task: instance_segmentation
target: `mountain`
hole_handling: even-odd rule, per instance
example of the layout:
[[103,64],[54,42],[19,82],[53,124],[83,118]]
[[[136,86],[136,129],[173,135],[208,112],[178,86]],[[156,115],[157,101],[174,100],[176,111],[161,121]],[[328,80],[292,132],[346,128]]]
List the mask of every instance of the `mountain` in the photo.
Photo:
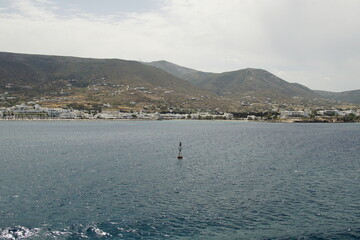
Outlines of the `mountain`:
[[185,76],[195,74],[199,72],[199,71],[192,69],[180,66],[166,61],[162,60],[160,61],[156,61],[148,63],[144,62],[145,64],[150,65],[163,70],[173,75],[183,79],[187,79],[186,78]]
[[343,101],[359,103],[359,91],[353,91],[342,93],[315,92],[306,87],[296,83],[289,83],[265,70],[249,68],[236,71],[221,73],[209,73],[187,68],[165,61],[146,63],[116,59],[99,59],[10,53],[0,52],[0,107],[8,106],[29,101],[38,103],[43,106],[56,107],[73,106],[77,104],[90,110],[95,108],[136,110],[145,109],[153,111],[167,111],[171,109],[178,111],[208,110],[225,111],[264,111],[275,108],[282,107],[284,103],[289,107],[297,109],[319,105],[328,106],[334,102],[322,98],[335,99]]
[[139,62],[114,59],[97,59],[70,57],[20,54],[0,52],[0,91],[13,95],[20,100],[29,100],[33,98],[47,98],[55,104],[57,102],[64,103],[72,101],[93,104],[109,103],[120,106],[136,106],[140,108],[146,105],[180,105],[197,107],[201,103],[188,99],[195,99],[206,96],[201,104],[218,106],[219,102],[213,94],[199,88],[186,81],[159,69]]
[[226,96],[237,100],[245,97],[268,98],[291,101],[295,97],[310,99],[318,97],[317,94],[310,89],[300,84],[287,82],[279,78],[266,70],[249,68],[241,70],[221,73],[209,73],[197,71],[192,69],[186,68],[164,61],[150,62],[149,65],[157,67],[174,75],[184,79],[198,86],[221,96]]
[[360,105],[360,89],[358,90],[347,91],[341,92],[333,92],[317,90],[313,91],[315,92],[322,97],[328,99],[332,100],[337,101],[343,102],[356,104]]
[[0,85],[2,86],[9,82],[18,86],[35,86],[42,90],[46,89],[44,85],[61,80],[76,79],[76,86],[88,85],[97,82],[106,80],[109,84],[122,84],[154,86],[158,86],[166,88],[170,88],[174,87],[180,91],[188,91],[192,92],[193,86],[184,81],[158,69],[144,65],[138,62],[115,59],[97,59],[55,56],[31,55],[24,54],[0,53]]
[[177,65],[173,63],[162,60],[160,61],[156,61],[150,62],[145,64],[153,66],[171,74],[180,78],[188,81],[195,84],[200,81],[208,79],[216,76],[217,74],[216,73],[204,72],[184,67]]
[[195,84],[220,95],[229,95],[235,97],[241,97],[249,95],[253,97],[263,97],[279,99],[298,97],[308,98],[311,97],[315,97],[315,94],[309,89],[298,84],[291,84],[262,69],[252,69],[250,68],[231,72],[222,73],[208,79],[202,79]]

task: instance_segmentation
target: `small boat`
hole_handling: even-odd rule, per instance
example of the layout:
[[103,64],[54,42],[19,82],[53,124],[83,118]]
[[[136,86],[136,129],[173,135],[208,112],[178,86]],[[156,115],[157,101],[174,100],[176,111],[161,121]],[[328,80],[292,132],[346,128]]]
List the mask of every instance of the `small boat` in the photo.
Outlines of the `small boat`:
[[181,154],[182,148],[182,144],[183,143],[179,142],[179,148],[178,146],[179,153],[177,158],[179,159],[183,159],[182,152]]

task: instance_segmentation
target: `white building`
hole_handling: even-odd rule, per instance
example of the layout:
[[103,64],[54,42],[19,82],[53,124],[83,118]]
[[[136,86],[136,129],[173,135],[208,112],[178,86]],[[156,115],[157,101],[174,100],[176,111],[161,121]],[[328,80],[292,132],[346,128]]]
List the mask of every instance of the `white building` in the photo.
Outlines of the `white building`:
[[304,111],[281,111],[280,114],[280,118],[305,118],[309,117],[309,116],[308,112]]
[[330,110],[323,110],[317,111],[317,114],[324,116],[324,115],[327,116],[335,116],[340,115],[339,111],[337,110],[332,109]]

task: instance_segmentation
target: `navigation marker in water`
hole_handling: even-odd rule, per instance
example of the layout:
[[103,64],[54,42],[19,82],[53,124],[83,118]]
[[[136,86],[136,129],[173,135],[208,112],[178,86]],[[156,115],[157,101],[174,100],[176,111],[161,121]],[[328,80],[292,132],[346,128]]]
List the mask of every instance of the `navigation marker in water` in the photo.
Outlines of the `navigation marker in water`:
[[179,143],[179,148],[178,146],[179,153],[177,158],[179,159],[183,159],[182,152],[181,154],[182,149],[182,145],[180,141]]

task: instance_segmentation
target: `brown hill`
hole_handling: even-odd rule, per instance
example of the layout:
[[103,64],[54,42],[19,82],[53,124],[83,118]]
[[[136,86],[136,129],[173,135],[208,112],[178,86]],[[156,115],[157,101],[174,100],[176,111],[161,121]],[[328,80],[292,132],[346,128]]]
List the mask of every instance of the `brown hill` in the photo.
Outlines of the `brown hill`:
[[238,99],[247,96],[259,98],[272,98],[277,100],[288,101],[295,97],[299,97],[309,99],[318,97],[311,89],[296,83],[290,83],[276,76],[265,70],[249,68],[241,70],[216,74],[198,71],[192,69],[186,68],[164,61],[150,62],[149,64],[186,80],[196,85],[219,95],[229,97],[233,99]]
[[333,92],[325,91],[315,90],[315,92],[324,98],[328,99],[345,103],[351,103],[360,105],[360,90],[356,90],[340,92]]
[[100,103],[108,102],[114,105],[125,105],[142,107],[146,105],[152,105],[200,107],[197,101],[190,99],[197,99],[203,96],[205,106],[221,104],[212,94],[193,85],[187,81],[183,80],[157,68],[143,64],[138,62],[115,59],[96,59],[69,57],[36,55],[7,53],[0,53],[0,90],[5,91],[17,96],[20,100],[27,100],[33,97],[50,97],[55,101],[54,97],[68,96],[65,100],[69,100],[71,96],[75,97],[73,101],[93,102]]

